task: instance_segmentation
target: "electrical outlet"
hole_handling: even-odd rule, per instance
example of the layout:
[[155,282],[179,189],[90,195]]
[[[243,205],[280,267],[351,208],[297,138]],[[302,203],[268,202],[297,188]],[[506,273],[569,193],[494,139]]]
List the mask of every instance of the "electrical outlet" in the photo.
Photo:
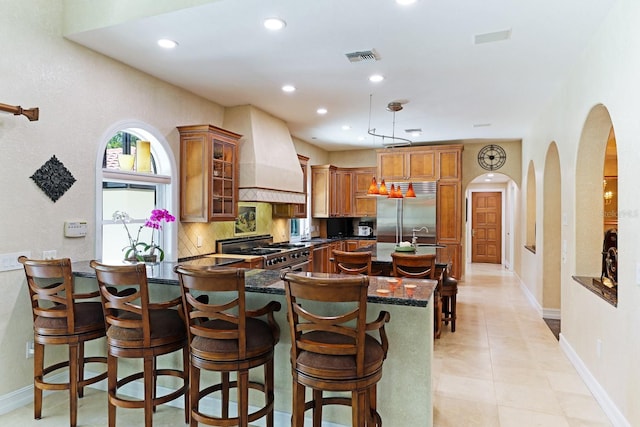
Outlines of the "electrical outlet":
[[197,237],[197,242],[196,246],[199,248],[202,247],[203,243],[203,237],[199,235]]
[[48,260],[55,259],[57,256],[57,251],[55,250],[50,250],[46,251],[43,251],[43,259]]
[[26,358],[29,359],[33,358],[35,350],[34,349],[34,341],[31,340],[26,342]]

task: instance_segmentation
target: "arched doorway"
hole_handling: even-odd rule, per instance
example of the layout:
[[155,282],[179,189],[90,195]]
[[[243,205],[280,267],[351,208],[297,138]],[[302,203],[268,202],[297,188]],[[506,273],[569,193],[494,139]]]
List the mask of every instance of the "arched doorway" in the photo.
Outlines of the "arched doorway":
[[542,221],[543,225],[542,253],[543,257],[542,296],[541,302],[543,311],[543,318],[559,320],[561,316],[561,267],[566,258],[566,243],[562,244],[562,190],[561,185],[562,181],[559,154],[556,143],[552,142],[549,147],[545,159],[544,172]]

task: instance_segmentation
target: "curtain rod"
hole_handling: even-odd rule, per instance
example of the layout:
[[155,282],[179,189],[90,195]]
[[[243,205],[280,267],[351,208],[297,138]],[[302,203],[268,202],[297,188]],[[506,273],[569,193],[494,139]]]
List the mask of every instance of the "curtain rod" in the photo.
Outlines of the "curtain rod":
[[37,121],[39,117],[39,109],[37,108],[24,109],[19,106],[14,106],[6,104],[0,103],[0,111],[11,113],[15,115],[23,115],[29,119],[29,121]]

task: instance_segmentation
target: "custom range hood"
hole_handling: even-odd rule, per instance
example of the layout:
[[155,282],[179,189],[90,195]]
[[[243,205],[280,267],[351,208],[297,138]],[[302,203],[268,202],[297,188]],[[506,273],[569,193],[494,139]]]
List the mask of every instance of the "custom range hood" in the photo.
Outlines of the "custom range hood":
[[303,192],[303,176],[297,154],[289,130],[284,122],[253,106],[244,106],[225,108],[224,127],[228,129],[243,135],[239,147],[239,201],[252,202],[287,203],[301,204],[306,202]]

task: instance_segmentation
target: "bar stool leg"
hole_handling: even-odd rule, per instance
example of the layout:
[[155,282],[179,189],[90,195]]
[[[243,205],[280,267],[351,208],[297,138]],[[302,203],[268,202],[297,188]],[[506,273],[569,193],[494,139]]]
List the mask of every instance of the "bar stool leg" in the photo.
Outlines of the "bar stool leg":
[[78,390],[77,386],[78,382],[78,348],[77,344],[69,344],[69,384],[70,406],[70,427],[76,427],[77,421],[77,410]]
[[314,403],[313,410],[313,427],[321,427],[322,421],[322,413],[323,409],[322,400],[322,390],[313,390],[313,399]]
[[43,390],[39,387],[38,388],[37,382],[43,380],[44,362],[44,345],[36,342],[34,344],[34,415],[34,419],[41,419]]
[[144,386],[145,400],[144,405],[145,427],[151,427],[153,418],[155,393],[154,368],[155,365],[153,356],[145,356],[143,364],[144,376]]

